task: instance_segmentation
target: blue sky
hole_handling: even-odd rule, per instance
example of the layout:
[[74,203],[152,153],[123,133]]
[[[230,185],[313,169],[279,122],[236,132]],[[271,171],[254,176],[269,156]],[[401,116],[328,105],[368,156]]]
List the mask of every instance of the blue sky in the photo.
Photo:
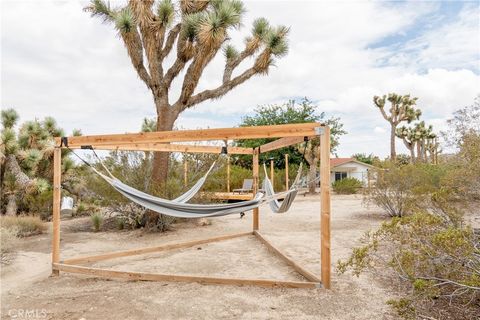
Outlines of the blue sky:
[[[372,96],[392,92],[417,96],[419,107],[424,111],[424,120],[438,131],[445,127],[445,121],[453,111],[471,103],[480,91],[480,55],[479,2],[400,1],[396,2],[348,1],[246,1],[247,12],[243,20],[243,28],[231,33],[232,43],[240,48],[254,18],[264,16],[274,24],[283,24],[291,27],[289,55],[277,62],[268,75],[256,77],[232,91],[220,100],[206,102],[184,113],[177,122],[179,128],[229,127],[238,124],[240,119],[259,105],[284,102],[292,98],[305,96],[318,104],[318,112],[325,111],[327,115],[340,116],[349,134],[342,138],[338,154],[345,157],[357,152],[374,153],[384,157],[389,153],[388,126],[372,103]],[[84,134],[137,132],[143,118],[154,116],[154,108],[151,96],[132,68],[125,50],[111,25],[106,25],[81,10],[86,1],[2,1],[1,26],[1,107],[15,107],[23,120],[53,115],[64,129],[81,128]],[[219,83],[225,59],[220,55],[208,67],[198,89],[210,88]],[[180,83],[175,81],[171,98],[178,94]],[[399,140],[396,145],[402,151],[403,145]]]

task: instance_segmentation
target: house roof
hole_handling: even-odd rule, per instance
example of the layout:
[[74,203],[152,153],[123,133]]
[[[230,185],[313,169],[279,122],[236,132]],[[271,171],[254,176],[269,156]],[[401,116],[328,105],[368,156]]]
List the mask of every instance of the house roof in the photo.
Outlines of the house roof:
[[330,166],[333,167],[338,166],[342,164],[347,163],[356,159],[352,158],[330,158]]
[[346,163],[353,162],[358,163],[364,165],[368,167],[373,167],[372,165],[359,161],[354,158],[330,158],[330,167],[333,168],[342,165]]

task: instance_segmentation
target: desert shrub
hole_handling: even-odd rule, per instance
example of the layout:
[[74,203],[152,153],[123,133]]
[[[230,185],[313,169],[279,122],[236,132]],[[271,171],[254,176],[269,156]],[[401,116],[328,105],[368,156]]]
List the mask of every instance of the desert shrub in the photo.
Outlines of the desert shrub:
[[425,318],[429,317],[447,319],[472,319],[480,306],[480,240],[479,235],[474,233],[472,228],[463,224],[458,224],[431,213],[416,213],[386,222],[377,231],[368,233],[363,240],[363,245],[354,249],[349,259],[338,262],[338,269],[341,273],[351,270],[357,276],[366,269],[378,270],[379,274],[391,283],[398,283],[403,290],[398,298],[388,302],[402,316],[408,319]]
[[46,226],[39,217],[33,216],[5,216],[0,219],[2,228],[11,229],[9,230],[14,230],[18,237],[25,237],[33,235],[40,234],[46,230]]
[[18,241],[16,229],[12,228],[6,228],[2,226],[0,229],[0,238],[1,242],[0,249],[0,264],[8,264],[12,260],[15,248]]
[[355,194],[362,186],[362,184],[358,179],[354,178],[344,178],[346,179],[337,180],[332,184],[333,190],[338,194]]
[[118,230],[122,230],[125,229],[125,219],[122,217],[117,217],[116,220],[117,228]]
[[90,216],[90,217],[93,228],[95,232],[98,232],[100,229],[102,225],[103,221],[103,215],[99,213],[95,213]]
[[76,215],[81,215],[87,211],[87,207],[84,203],[80,202],[80,204],[79,202],[76,208]]
[[419,209],[424,209],[429,206],[432,198],[437,192],[441,190],[442,180],[446,173],[446,167],[429,164],[409,164],[401,166],[394,164],[387,164],[385,169],[379,169],[373,172],[377,178],[375,184],[364,191],[364,199],[366,203],[372,203],[385,210],[387,214],[393,217],[399,217]]

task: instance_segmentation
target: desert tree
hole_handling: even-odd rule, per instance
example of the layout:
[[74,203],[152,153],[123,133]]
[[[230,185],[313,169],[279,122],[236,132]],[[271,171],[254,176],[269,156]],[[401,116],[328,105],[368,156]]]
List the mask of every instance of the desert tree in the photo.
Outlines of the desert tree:
[[[2,123],[0,145],[0,160],[1,166],[0,175],[1,195],[2,201],[1,209],[8,215],[15,215],[19,209],[19,203],[23,205],[22,211],[27,211],[39,200],[39,196],[50,190],[53,179],[53,161],[54,137],[63,136],[63,130],[59,128],[53,118],[47,117],[42,121],[37,120],[27,121],[16,129],[19,118],[18,113],[13,109],[4,109],[1,113],[1,119]],[[62,167],[64,182],[70,178],[74,162],[67,157],[68,151],[63,151]],[[80,135],[79,131],[75,130],[73,135]]]
[[[255,75],[266,75],[276,59],[284,56],[288,52],[287,35],[289,31],[285,26],[271,26],[264,17],[254,20],[250,35],[245,39],[244,47],[239,51],[230,42],[230,31],[240,28],[245,9],[243,3],[238,0],[217,0],[205,1],[183,0],[177,4],[169,0],[154,1],[150,0],[129,0],[123,7],[113,7],[107,2],[100,0],[93,0],[84,9],[104,22],[113,24],[124,44],[133,66],[138,76],[145,84],[152,95],[157,114],[156,131],[171,130],[178,117],[183,111],[207,100],[218,99],[237,86],[243,83]],[[226,59],[220,84],[213,88],[196,92],[197,87],[206,67],[222,51]],[[169,155],[165,153],[155,153],[154,157],[152,179],[159,184],[165,182],[167,177]],[[176,78],[182,82],[180,94],[173,100],[169,95],[172,91],[172,84]],[[245,62],[245,67],[240,67]]]
[[[240,126],[249,126],[272,125],[292,123],[320,122],[330,127],[331,137],[331,153],[335,153],[339,145],[339,140],[341,136],[347,133],[344,129],[340,118],[336,117],[327,117],[326,112],[318,112],[318,106],[306,97],[300,101],[291,100],[281,104],[276,104],[260,106],[255,109],[253,115],[244,117]],[[289,153],[290,164],[298,164],[305,159],[309,166],[309,192],[315,193],[316,179],[316,175],[320,159],[320,138],[314,138],[307,142],[270,152],[266,154],[262,154],[260,160],[265,161],[269,158],[275,158],[275,166],[284,166],[284,155]],[[240,146],[252,148],[258,147],[273,140],[274,139],[255,139],[251,140],[243,140],[236,142]]]
[[404,144],[409,151],[410,153],[410,162],[414,162],[415,158],[415,148],[416,142],[417,142],[415,133],[413,128],[404,126],[403,126],[396,129],[396,136],[400,138],[401,138],[404,143]]
[[[400,95],[393,93],[381,96],[374,96],[373,100],[375,105],[380,111],[385,120],[389,122],[391,126],[390,141],[390,157],[393,162],[396,158],[396,147],[395,143],[396,135],[396,130],[399,124],[403,122],[411,123],[413,121],[419,119],[421,112],[420,110],[415,108],[416,102],[418,98],[407,95]],[[389,110],[385,110],[386,104],[388,101],[390,105]]]

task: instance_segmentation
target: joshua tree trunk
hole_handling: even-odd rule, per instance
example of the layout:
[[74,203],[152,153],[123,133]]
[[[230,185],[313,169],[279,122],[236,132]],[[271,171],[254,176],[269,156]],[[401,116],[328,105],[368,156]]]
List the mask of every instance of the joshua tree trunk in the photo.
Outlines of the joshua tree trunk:
[[416,145],[417,153],[417,162],[422,162],[422,153],[420,141],[417,141]]
[[391,126],[390,145],[390,151],[391,149],[390,159],[391,161],[395,161],[396,159],[396,148],[395,144],[396,134],[396,125],[392,123],[391,122]]
[[[19,165],[15,155],[11,154],[6,157],[5,164],[5,172],[9,173],[13,176],[16,186],[20,190],[24,190],[30,186],[34,181],[28,177],[22,170]],[[16,215],[17,212],[16,193],[11,193],[8,197],[8,201],[6,209],[6,215]]]
[[[168,131],[172,130],[175,122],[178,117],[178,113],[174,109],[169,106],[165,98],[164,100],[164,95],[160,95],[155,97],[155,101],[157,113],[157,124],[156,131]],[[166,182],[168,174],[169,153],[165,152],[154,152],[152,176],[153,187],[157,187],[161,184]]]
[[8,196],[8,202],[6,208],[6,215],[11,216],[15,216],[17,212],[16,194],[11,194],[9,195]]

